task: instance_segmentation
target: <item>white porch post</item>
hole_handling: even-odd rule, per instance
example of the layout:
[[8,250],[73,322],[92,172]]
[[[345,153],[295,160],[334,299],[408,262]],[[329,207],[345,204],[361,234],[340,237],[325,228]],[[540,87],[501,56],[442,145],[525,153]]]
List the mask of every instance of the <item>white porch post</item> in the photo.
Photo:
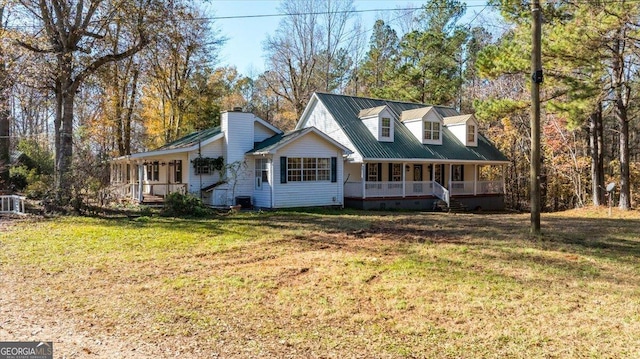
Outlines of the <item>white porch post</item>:
[[366,176],[366,164],[364,163],[362,164],[361,165],[361,180],[362,194],[362,198],[365,199],[366,197],[366,180],[365,182]]
[[403,162],[402,165],[402,182],[403,180],[402,187],[402,197],[405,198],[406,196],[406,163]]
[[431,168],[430,175],[431,182],[432,196],[435,192],[435,183],[434,185],[435,179],[436,163],[433,163]]
[[506,194],[506,180],[505,182],[506,174],[506,166],[504,163],[502,166],[501,164],[502,170],[502,174],[503,190],[503,194],[507,195]]
[[452,187],[452,163],[450,163],[449,168],[449,179],[448,183],[449,183],[448,189],[451,193]]
[[144,170],[144,166],[142,163],[138,163],[138,200],[141,204],[143,201],[143,186]]
[[478,165],[476,164],[474,164],[474,196],[478,195],[477,194],[477,190],[478,172]]

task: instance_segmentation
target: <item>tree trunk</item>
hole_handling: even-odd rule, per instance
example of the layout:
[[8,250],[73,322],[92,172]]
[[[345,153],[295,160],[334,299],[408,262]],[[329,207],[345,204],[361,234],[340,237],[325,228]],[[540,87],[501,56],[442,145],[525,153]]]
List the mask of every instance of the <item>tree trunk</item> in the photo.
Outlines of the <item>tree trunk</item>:
[[[10,127],[9,104],[7,93],[8,89],[6,66],[4,62],[0,62],[0,190],[8,188],[9,180],[10,148]],[[0,21],[2,18],[0,10]],[[2,58],[2,54],[0,52],[0,58]]]
[[620,188],[619,207],[622,211],[631,209],[630,200],[630,187],[629,176],[630,172],[629,161],[629,133],[627,108],[629,96],[627,87],[628,85],[624,82],[625,76],[624,49],[625,45],[624,40],[625,33],[624,29],[620,29],[616,40],[614,40],[613,51],[612,67],[614,102],[614,114],[619,126],[619,149],[620,171]]
[[[10,147],[10,129],[9,106],[7,93],[8,89],[8,82],[7,69],[4,60],[0,60],[0,190],[8,188],[9,180]],[[0,6],[0,26],[4,25],[4,6]],[[0,59],[4,59],[4,52],[2,48],[0,48]]]
[[600,146],[602,141],[599,130],[602,128],[602,122],[601,105],[598,103],[598,110],[591,114],[589,118],[589,143],[591,155],[591,167],[592,189],[592,199],[594,207],[602,205],[604,183],[604,177],[602,159],[602,149]]
[[64,205],[68,204],[71,198],[71,177],[73,149],[73,120],[75,89],[67,87],[67,91],[63,92],[62,101],[62,111],[61,126],[59,132],[60,136],[56,166],[56,180],[55,184],[56,196],[57,204]]
[[60,54],[58,59],[59,63],[59,73],[58,77],[59,91],[56,95],[57,99],[56,130],[57,134],[56,149],[55,177],[54,188],[56,201],[58,205],[64,205],[68,204],[71,198],[71,169],[73,150],[73,117],[75,93],[78,85],[72,78],[72,56],[69,54]]
[[137,85],[139,74],[139,70],[134,68],[131,92],[127,114],[124,121],[124,155],[131,155],[131,124],[132,120],[133,112],[135,105],[136,98],[137,92]]
[[602,187],[599,195],[600,203],[604,203],[605,199],[605,192],[606,191],[602,190],[605,186],[604,156],[604,127],[603,123],[602,102],[598,103],[598,119],[596,125],[597,136],[599,153],[598,154],[598,183],[600,183]]
[[629,145],[629,124],[626,118],[626,110],[624,116],[619,118],[620,132],[620,139],[619,143],[620,147],[620,187],[619,208],[623,210],[629,210],[631,207],[630,184]]

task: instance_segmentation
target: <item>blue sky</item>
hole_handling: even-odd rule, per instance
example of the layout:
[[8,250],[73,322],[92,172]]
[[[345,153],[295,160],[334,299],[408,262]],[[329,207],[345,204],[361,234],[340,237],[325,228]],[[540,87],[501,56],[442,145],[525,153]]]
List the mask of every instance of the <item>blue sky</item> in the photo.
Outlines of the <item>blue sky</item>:
[[[252,18],[216,19],[213,24],[228,39],[220,54],[220,65],[235,65],[242,74],[249,76],[256,76],[264,70],[264,60],[262,50],[262,43],[268,34],[274,34],[281,17],[259,17]],[[278,14],[278,7],[281,0],[215,0],[206,4],[207,16],[221,17],[253,15],[265,15]],[[354,0],[354,7],[358,10],[406,8],[419,7],[424,4],[425,0]],[[476,22],[489,13],[491,9],[484,9],[480,17],[474,16],[481,11],[486,2],[479,0],[469,0],[465,2],[469,7],[463,20]],[[377,18],[384,17],[389,14],[374,11],[360,13],[363,27],[370,31],[364,37],[368,41],[371,30]]]

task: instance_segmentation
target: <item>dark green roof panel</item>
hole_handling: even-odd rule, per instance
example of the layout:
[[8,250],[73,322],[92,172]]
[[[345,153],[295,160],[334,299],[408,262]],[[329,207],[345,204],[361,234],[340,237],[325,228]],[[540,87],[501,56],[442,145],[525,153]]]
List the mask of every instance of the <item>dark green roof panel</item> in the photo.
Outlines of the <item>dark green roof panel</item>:
[[[338,95],[323,93],[316,93],[319,99],[323,103],[339,125],[350,139],[360,154],[366,159],[402,159],[407,158],[422,159],[500,161],[507,161],[506,157],[485,138],[479,134],[477,147],[468,147],[461,143],[447,128],[443,126],[443,145],[424,145],[398,120],[403,111],[416,109],[432,105]],[[387,105],[396,118],[395,126],[394,142],[378,142],[358,116],[361,110]],[[441,106],[432,106],[442,117],[448,117],[460,115],[454,108]]]
[[285,134],[277,134],[258,143],[255,143],[253,149],[246,153],[264,152],[268,152],[273,149],[279,146],[283,142],[289,141],[300,135],[305,129],[300,129],[298,130],[292,131]]
[[221,127],[217,126],[200,131],[194,132],[190,134],[162,146],[155,150],[165,150],[181,148],[188,148],[217,135],[221,133]]

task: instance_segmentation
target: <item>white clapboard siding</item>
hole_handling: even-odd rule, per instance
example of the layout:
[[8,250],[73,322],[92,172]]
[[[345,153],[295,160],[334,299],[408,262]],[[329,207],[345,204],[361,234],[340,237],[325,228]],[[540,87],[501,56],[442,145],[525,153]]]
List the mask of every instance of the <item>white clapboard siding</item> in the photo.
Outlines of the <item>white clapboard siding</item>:
[[[472,119],[470,119],[465,122],[458,124],[452,124],[447,126],[450,132],[463,144],[467,146],[473,147],[477,147],[477,132],[478,124]],[[475,141],[471,142],[467,141],[467,137],[468,125],[474,125],[475,132],[474,133],[474,137]]]
[[406,128],[415,136],[418,141],[423,142],[423,135],[424,137],[423,130],[423,120],[421,119],[413,119],[415,120],[411,120],[405,121],[403,122]]
[[[245,157],[245,153],[253,149],[255,139],[263,140],[274,135],[275,133],[263,125],[256,121],[259,119],[254,115],[250,113],[236,112],[224,112],[221,117],[221,128],[225,136],[225,142],[226,153],[225,164],[231,164],[239,162],[244,163],[235,180],[229,170],[226,175],[230,179],[228,197],[230,203],[234,203],[236,196],[253,196],[254,188],[254,163],[253,159],[249,157]],[[233,181],[236,182],[234,190]]]
[[254,140],[253,140],[255,143],[264,141],[266,139],[272,137],[276,133],[258,121],[255,121],[254,124]]
[[309,114],[304,124],[304,127],[315,127],[346,147],[350,149],[353,153],[349,157],[353,161],[358,162],[362,161],[362,157],[355,149],[355,147],[351,141],[334,119],[330,113],[320,101],[314,101],[314,103],[310,105],[311,107],[306,110]]
[[[334,145],[314,133],[310,133],[278,150],[274,157],[273,164],[274,208],[298,207],[311,206],[343,206],[343,168],[342,151]],[[294,182],[280,183],[280,156],[293,157],[312,157],[323,158],[337,157],[337,182],[326,181],[310,182]]]
[[[206,187],[219,181],[220,177],[218,170],[210,174],[197,175],[194,167],[192,161],[199,156],[198,150],[190,151],[187,163],[183,163],[183,168],[187,170],[182,173],[188,173],[188,191],[193,194],[199,196],[201,187],[201,178],[202,180],[202,188]],[[224,155],[223,149],[224,139],[219,139],[200,148],[200,150],[202,157],[217,158]]]

